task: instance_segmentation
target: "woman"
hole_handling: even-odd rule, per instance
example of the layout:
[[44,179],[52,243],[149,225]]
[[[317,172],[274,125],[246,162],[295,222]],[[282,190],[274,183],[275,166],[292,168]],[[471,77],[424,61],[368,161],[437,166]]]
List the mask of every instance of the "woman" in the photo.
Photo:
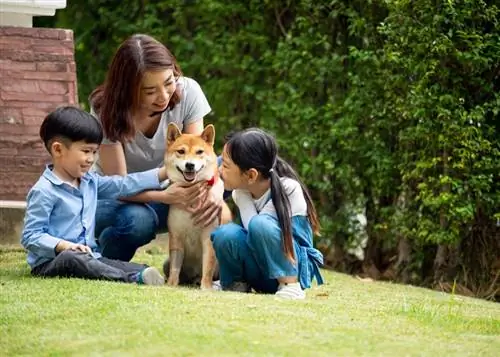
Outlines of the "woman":
[[[167,125],[173,121],[185,133],[200,134],[204,127],[203,117],[212,111],[203,92],[196,80],[183,76],[176,59],[165,46],[150,36],[137,34],[132,36],[122,43],[115,54],[104,83],[93,91],[90,96],[91,111],[102,123],[105,136],[94,168],[98,173],[106,175],[124,175],[128,173],[144,171],[162,165],[165,150]],[[130,261],[138,248],[154,239],[158,231],[165,231],[169,204],[180,203],[190,207],[199,207],[193,213],[200,224],[206,224],[214,219],[221,211],[221,202],[216,202],[206,199],[207,187],[206,182],[189,187],[184,187],[179,184],[172,184],[163,190],[143,192],[130,198],[118,200],[99,200],[97,205],[96,220],[96,237],[103,256],[124,261]]]

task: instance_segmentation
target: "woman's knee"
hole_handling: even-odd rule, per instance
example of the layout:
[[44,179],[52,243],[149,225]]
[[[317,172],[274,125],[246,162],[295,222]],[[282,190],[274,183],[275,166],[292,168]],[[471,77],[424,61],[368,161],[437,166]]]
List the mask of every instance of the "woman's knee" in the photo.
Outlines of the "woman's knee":
[[130,261],[138,248],[147,244],[153,240],[156,236],[158,219],[154,210],[147,205],[122,202],[118,204],[109,203],[107,208],[108,212],[114,205],[113,219],[109,220],[112,215],[108,213],[104,227],[99,231],[96,230],[96,235],[101,254],[107,258],[125,261]]
[[158,223],[158,219],[154,210],[143,204],[129,204],[119,207],[117,213],[116,220],[113,224],[117,235],[123,237],[130,237],[130,239],[135,241],[140,240],[142,244],[146,244],[154,238],[156,234]]

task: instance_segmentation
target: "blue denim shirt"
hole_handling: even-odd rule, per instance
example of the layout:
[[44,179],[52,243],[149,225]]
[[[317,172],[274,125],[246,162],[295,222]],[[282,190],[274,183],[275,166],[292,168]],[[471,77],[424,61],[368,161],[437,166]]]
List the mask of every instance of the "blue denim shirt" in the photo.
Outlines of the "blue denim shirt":
[[[94,172],[88,172],[81,178],[80,187],[76,188],[60,180],[52,171],[52,165],[48,165],[40,178],[30,190],[27,196],[27,206],[24,221],[21,243],[28,251],[27,262],[33,268],[56,257],[55,247],[62,239],[74,243],[87,245],[94,252],[97,247],[94,235],[96,207],[98,198],[116,198],[133,195],[148,189],[160,189],[160,184],[158,174],[158,168],[125,176],[101,176]],[[94,254],[97,258],[101,255],[96,251]]]

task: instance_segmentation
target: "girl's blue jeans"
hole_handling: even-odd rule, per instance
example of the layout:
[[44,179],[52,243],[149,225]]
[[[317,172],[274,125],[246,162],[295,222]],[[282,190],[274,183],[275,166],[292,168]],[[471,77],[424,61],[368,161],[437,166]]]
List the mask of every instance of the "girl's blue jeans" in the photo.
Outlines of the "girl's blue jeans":
[[256,292],[269,293],[276,293],[278,286],[277,278],[284,277],[297,276],[303,288],[309,288],[313,277],[318,278],[318,283],[322,283],[318,267],[323,261],[321,253],[312,247],[312,230],[307,218],[303,216],[292,216],[292,229],[294,238],[295,264],[287,259],[282,250],[281,231],[277,219],[270,215],[264,214],[253,217],[249,224],[248,231],[241,226],[234,223],[225,224],[219,227],[212,233],[211,237],[218,262],[222,289],[230,287],[233,282],[247,282]]

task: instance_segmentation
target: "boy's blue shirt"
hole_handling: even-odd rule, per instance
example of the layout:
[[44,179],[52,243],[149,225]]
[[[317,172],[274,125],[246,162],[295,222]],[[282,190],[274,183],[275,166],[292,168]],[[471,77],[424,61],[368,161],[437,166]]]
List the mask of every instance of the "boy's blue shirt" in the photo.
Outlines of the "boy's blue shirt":
[[101,176],[94,172],[88,172],[80,179],[80,188],[75,188],[59,179],[52,171],[52,165],[47,165],[46,169],[27,195],[27,205],[21,243],[28,251],[27,261],[32,268],[55,258],[55,246],[63,239],[70,242],[89,246],[96,257],[100,257],[94,235],[97,200],[103,198],[116,198],[134,195],[144,190],[161,188],[158,176],[158,168],[125,176]]

